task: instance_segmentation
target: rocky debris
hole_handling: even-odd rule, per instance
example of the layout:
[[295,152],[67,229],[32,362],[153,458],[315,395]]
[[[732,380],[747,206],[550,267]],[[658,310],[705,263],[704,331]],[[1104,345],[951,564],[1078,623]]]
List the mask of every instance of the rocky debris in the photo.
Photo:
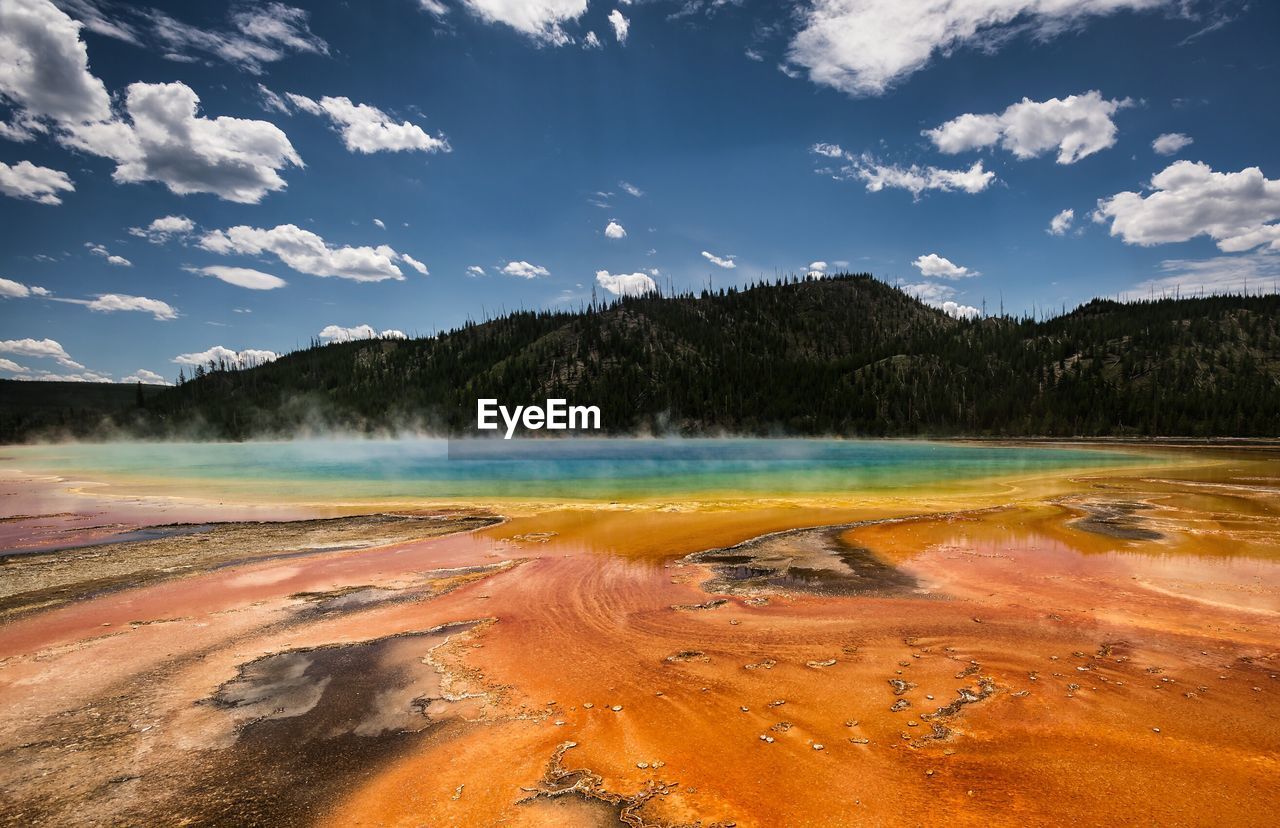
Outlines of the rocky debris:
[[752,670],[757,669],[771,669],[778,663],[773,659],[767,658],[757,662],[744,665],[744,669]]
[[889,679],[888,682],[892,687],[895,696],[901,696],[918,685],[914,683],[899,679]]
[[967,666],[955,674],[955,679],[961,679],[966,678],[979,672],[981,668],[978,662],[971,660],[968,666]]
[[695,661],[704,662],[709,662],[711,658],[702,651],[692,650],[684,650],[668,655],[665,659],[666,662],[676,663],[691,662]]
[[889,708],[891,712],[899,712],[908,708],[911,707],[911,702],[906,699],[898,699]]
[[719,598],[696,604],[684,604],[672,605],[672,610],[683,611],[697,611],[714,610],[728,603],[728,599]]
[[833,666],[837,663],[837,659],[833,658],[832,659],[822,660],[813,660],[805,662],[807,667],[818,669]]
[[[535,788],[521,788],[530,795],[520,802],[527,802],[541,798],[552,799],[567,796],[603,803],[617,810],[617,821],[631,828],[649,828],[655,824],[641,813],[644,805],[656,796],[667,796],[678,787],[678,783],[649,779],[639,791],[629,796],[606,789],[602,776],[589,769],[565,769],[563,759],[567,751],[577,746],[575,742],[569,741],[561,744],[553,754],[544,775]],[[729,828],[734,823],[715,823],[705,828]],[[649,767],[659,767],[660,763],[654,762]],[[636,766],[645,769],[643,761]]]

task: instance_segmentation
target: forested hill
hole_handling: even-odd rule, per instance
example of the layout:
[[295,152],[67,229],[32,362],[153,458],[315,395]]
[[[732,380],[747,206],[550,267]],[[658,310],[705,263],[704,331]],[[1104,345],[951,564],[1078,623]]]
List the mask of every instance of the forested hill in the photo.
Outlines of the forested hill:
[[[473,430],[477,397],[492,397],[512,406],[558,397],[600,407],[609,432],[979,436],[1280,436],[1280,296],[1171,299],[1126,304],[1097,300],[1049,320],[994,318],[955,320],[867,275],[797,281],[666,298],[648,295],[578,312],[521,312],[430,338],[316,345],[257,368],[237,370],[215,365],[179,387],[139,397],[133,406],[107,415],[112,423],[142,437],[177,434],[223,438],[290,434],[309,429],[377,430],[410,427],[461,432]],[[9,405],[0,424],[0,438],[17,439],[45,427],[89,434],[104,418],[89,411],[14,413]]]

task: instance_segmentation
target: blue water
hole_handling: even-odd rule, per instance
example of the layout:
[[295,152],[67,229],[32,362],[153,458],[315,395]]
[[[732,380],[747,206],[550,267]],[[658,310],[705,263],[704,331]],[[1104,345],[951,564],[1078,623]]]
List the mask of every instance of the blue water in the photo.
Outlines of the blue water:
[[221,443],[112,443],[11,447],[0,452],[0,464],[29,471],[158,482],[171,481],[176,489],[238,491],[283,497],[364,498],[537,498],[602,500],[658,498],[713,494],[766,496],[911,490],[998,476],[1153,462],[1151,457],[1116,451],[899,441],[851,441],[784,439],[487,440],[449,441],[430,439],[319,439],[275,442]]

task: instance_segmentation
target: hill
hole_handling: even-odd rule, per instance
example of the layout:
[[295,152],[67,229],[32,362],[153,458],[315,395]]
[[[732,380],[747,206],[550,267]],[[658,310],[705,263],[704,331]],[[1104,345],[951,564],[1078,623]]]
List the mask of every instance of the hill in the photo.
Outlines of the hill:
[[[979,436],[1277,436],[1280,430],[1280,296],[1214,297],[1124,303],[1096,300],[1061,316],[1041,321],[1000,317],[958,321],[865,274],[793,281],[695,295],[634,297],[575,312],[520,312],[429,338],[314,345],[257,368],[239,370],[216,364],[180,386],[156,394],[108,419],[141,437],[183,433],[232,439],[331,428],[367,431],[408,426],[455,433],[473,429],[476,397],[493,397],[512,406],[557,397],[600,406],[609,432]],[[12,428],[6,418],[0,436],[11,440],[33,432],[31,418]],[[74,433],[90,432],[96,421],[54,423]]]

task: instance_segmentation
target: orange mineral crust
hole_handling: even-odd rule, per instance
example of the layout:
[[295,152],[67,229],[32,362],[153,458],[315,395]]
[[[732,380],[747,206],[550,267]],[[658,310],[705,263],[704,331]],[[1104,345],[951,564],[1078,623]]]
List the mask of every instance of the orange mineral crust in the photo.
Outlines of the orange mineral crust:
[[[516,825],[1270,825],[1280,801],[1280,464],[1261,456],[1194,468],[1116,472],[1001,488],[999,493],[816,502],[541,509],[483,527],[438,513],[440,537],[377,544],[364,525],[332,528],[364,539],[359,547],[327,546],[307,522],[304,548],[290,549],[278,530],[271,555],[173,574],[138,587],[113,589],[8,620],[0,637],[0,818],[7,824]],[[236,534],[167,539],[167,556],[196,544],[241,543]]]

